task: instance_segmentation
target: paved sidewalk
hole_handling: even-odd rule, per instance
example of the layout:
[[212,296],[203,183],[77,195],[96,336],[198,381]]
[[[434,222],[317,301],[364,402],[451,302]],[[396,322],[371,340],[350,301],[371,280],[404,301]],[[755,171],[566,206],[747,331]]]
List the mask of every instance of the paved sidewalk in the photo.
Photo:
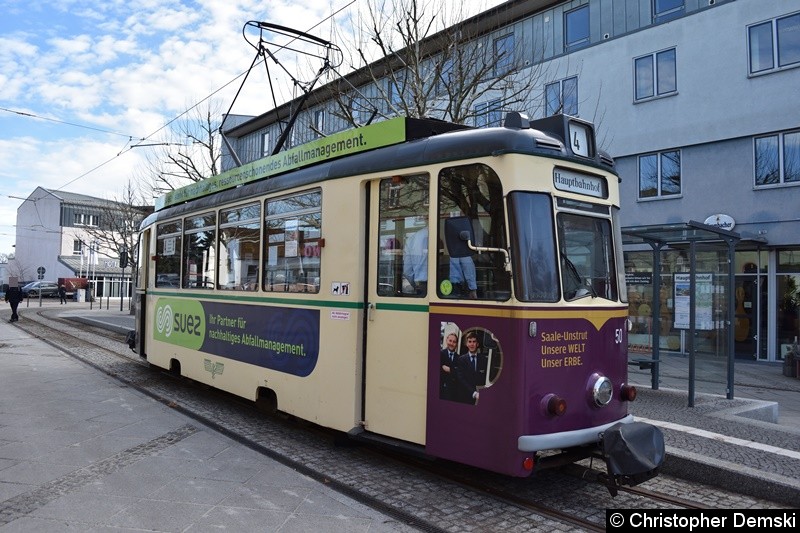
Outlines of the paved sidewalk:
[[[630,405],[630,412],[638,419],[659,425],[664,430],[668,455],[662,472],[738,491],[795,507],[800,499],[800,380],[782,375],[782,364],[735,362],[734,400],[726,399],[727,365],[721,358],[698,357],[696,361],[694,407],[688,407],[688,357],[662,354],[659,389],[651,390],[651,371],[629,366],[629,381],[639,388],[639,398]],[[78,373],[73,388],[54,375],[48,378],[46,389],[41,394],[51,399],[52,410],[66,409],[65,418],[86,408],[87,414],[73,421],[70,432],[82,424],[92,431],[97,420],[118,419],[120,424],[89,438],[89,442],[104,442],[111,433],[132,430],[137,424],[149,429],[151,420],[140,421],[134,416],[142,413],[141,403],[150,407],[158,421],[169,412],[169,422],[153,431],[152,439],[171,434],[187,425],[197,430],[169,449],[180,449],[197,440],[211,439],[210,449],[223,447],[225,455],[251,457],[252,453],[148,400],[98,375],[93,378],[84,374],[96,373],[68,360],[49,347],[42,350],[39,358],[29,356],[20,346],[37,345],[32,339],[20,339],[10,360],[20,367],[21,383],[32,374],[31,367],[40,373],[29,384],[40,384],[43,369],[50,367],[42,361],[55,362]],[[243,491],[252,495],[250,484],[268,492],[255,496],[257,503],[240,505],[255,517],[268,506],[270,520],[284,519],[283,527],[291,527],[295,520],[305,520],[304,526],[327,517],[326,527],[376,531],[396,530],[399,526],[358,506],[347,499],[318,487],[313,482],[261,459],[251,477],[225,474],[227,468],[240,473],[241,463],[219,464],[219,472],[208,483],[225,481],[233,484],[232,494],[224,487],[219,502],[188,501],[186,496],[175,497],[178,504],[203,505],[202,517],[217,516],[216,510],[239,509]],[[4,439],[12,426],[3,418],[27,415],[26,401],[36,406],[39,394],[24,388],[15,395],[6,391],[6,380],[16,391],[17,385],[9,372],[0,374],[0,487],[0,501],[6,488],[4,473],[9,467],[4,451],[8,446],[26,447]],[[43,305],[57,308],[63,317],[122,332],[133,329],[134,317],[113,298],[109,304],[72,303],[60,308],[56,302]],[[215,462],[218,455],[204,456],[202,451],[191,451],[188,465],[180,465],[181,478],[169,481],[178,484],[177,495],[208,479],[206,462]],[[155,477],[154,492],[133,495],[134,500],[126,509],[141,509],[164,498],[166,480]],[[115,394],[83,404],[85,391],[95,390],[80,380],[96,381]],[[325,513],[325,503],[318,513],[308,511],[308,501],[317,500],[344,507],[333,519]],[[63,428],[55,425],[56,439],[44,432],[38,440],[33,433],[25,441],[34,452],[45,441],[62,439]],[[93,494],[97,481],[80,488],[79,494]],[[9,330],[19,333],[18,329],[5,323],[0,324],[0,336]],[[288,500],[297,507],[276,505],[287,497],[285,490],[294,495]],[[101,408],[117,407],[121,413],[93,412]],[[77,404],[72,408],[58,403],[62,396]],[[248,526],[265,529],[258,519],[249,519]],[[8,414],[3,410],[11,400],[18,410]],[[64,388],[50,396],[51,382]],[[238,524],[239,510],[229,517]],[[152,459],[141,462],[140,468],[151,464]],[[128,511],[124,509],[115,511],[121,517]],[[23,320],[28,309],[21,308]],[[128,412],[128,404],[138,406]]]
[[0,328],[0,469],[0,531],[75,532],[119,530],[154,531],[268,531],[383,532],[412,530],[218,433],[201,424],[75,360],[7,323],[5,313]]

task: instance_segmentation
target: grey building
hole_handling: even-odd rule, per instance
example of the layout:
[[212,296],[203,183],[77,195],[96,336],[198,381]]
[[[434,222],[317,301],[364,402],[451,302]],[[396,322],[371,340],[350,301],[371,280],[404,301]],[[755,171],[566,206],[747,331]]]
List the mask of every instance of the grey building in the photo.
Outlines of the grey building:
[[[464,22],[474,29],[473,42],[496,56],[494,60],[523,76],[531,68],[542,73],[523,110],[536,119],[561,111],[595,122],[601,146],[615,158],[621,176],[623,225],[633,227],[698,222],[731,230],[739,235],[733,266],[714,242],[701,245],[696,256],[696,271],[706,274],[701,312],[708,314],[698,335],[697,349],[714,354],[728,352],[722,330],[733,327],[737,358],[779,362],[800,334],[800,91],[800,2],[789,0],[511,0]],[[678,239],[660,251],[661,307],[653,310],[653,254],[649,247],[630,245],[626,250],[633,329],[629,338],[632,350],[652,350],[652,322],[660,321],[662,350],[685,352],[687,331],[677,318],[680,305],[675,288],[689,268],[688,246]],[[240,161],[223,151],[223,170],[269,155],[287,117],[297,104],[295,100],[257,117],[232,117],[225,132]],[[330,85],[313,91],[289,141],[296,144],[349,127],[336,111]],[[380,90],[361,69],[347,77],[357,91],[347,97],[354,107],[372,99],[380,117],[392,114],[380,97],[392,91]],[[496,125],[508,108],[503,91],[490,91],[475,105],[472,126]],[[730,270],[735,273],[735,291],[731,295],[725,281]],[[720,315],[735,298],[736,317]],[[435,49],[430,54],[431,65],[438,61]]]
[[[138,224],[152,208],[137,208],[104,199],[86,195],[37,187],[22,203],[17,211],[15,257],[8,264],[8,275],[17,277],[21,282],[42,279],[55,282],[60,278],[85,278],[94,282],[97,296],[109,296],[129,295],[132,272],[130,265],[125,271],[120,263],[119,243],[123,241],[123,234],[127,234],[127,240],[133,242],[132,235],[138,231]],[[140,214],[132,215],[138,209]]]

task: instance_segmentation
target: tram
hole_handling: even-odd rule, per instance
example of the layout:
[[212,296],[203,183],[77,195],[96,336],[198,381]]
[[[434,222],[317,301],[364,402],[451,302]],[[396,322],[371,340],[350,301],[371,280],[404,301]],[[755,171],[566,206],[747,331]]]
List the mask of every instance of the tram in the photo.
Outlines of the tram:
[[511,112],[500,127],[478,129],[434,120],[401,117],[335,134],[244,165],[163,196],[141,227],[136,290],[136,331],[129,346],[151,364],[358,439],[372,439],[511,476],[524,477],[549,466],[596,456],[607,463],[609,487],[637,484],[656,475],[664,458],[663,436],[657,427],[634,421],[627,409],[637,390],[627,382],[627,310],[619,217],[619,179],[612,159],[596,147],[593,124],[563,114],[532,122],[522,113]]

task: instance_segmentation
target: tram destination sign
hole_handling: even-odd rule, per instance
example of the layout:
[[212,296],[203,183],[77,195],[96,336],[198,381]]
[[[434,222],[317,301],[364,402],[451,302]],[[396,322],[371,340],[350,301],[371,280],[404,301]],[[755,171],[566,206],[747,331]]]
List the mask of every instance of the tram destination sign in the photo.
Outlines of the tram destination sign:
[[600,198],[608,198],[608,192],[606,180],[601,177],[577,172],[558,167],[553,170],[553,182],[554,186],[557,190],[585,195]]
[[403,142],[406,140],[406,117],[398,117],[364,127],[340,132],[249,163],[170,192],[156,199],[155,206],[156,210],[265,178],[329,160]]

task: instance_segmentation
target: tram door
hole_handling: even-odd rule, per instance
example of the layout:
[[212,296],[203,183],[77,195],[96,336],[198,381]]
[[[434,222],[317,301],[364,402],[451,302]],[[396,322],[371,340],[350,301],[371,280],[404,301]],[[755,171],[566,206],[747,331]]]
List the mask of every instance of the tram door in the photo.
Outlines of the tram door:
[[429,215],[429,175],[390,176],[370,183],[368,232],[369,250],[367,274],[366,313],[365,396],[364,400],[365,426],[368,431],[422,444],[425,439],[428,327],[428,260],[430,248],[428,239]]
[[147,320],[146,312],[147,306],[146,296],[147,290],[147,286],[150,276],[150,237],[152,229],[142,232],[139,237],[137,268],[134,291],[133,293],[135,314],[135,329],[138,333],[136,352],[141,356],[146,356],[146,341],[148,333],[146,330]]

